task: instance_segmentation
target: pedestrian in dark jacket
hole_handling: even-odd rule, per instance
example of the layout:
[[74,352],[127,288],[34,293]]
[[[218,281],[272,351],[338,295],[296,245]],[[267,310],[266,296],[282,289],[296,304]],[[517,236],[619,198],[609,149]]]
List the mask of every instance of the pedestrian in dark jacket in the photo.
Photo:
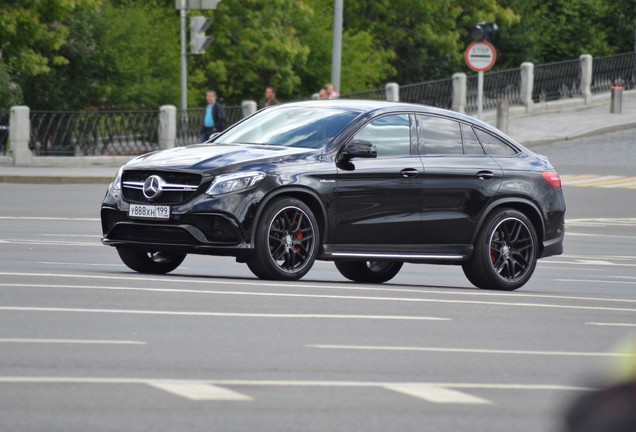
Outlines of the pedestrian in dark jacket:
[[200,141],[204,142],[208,140],[210,136],[214,133],[223,131],[226,127],[226,118],[223,106],[216,102],[217,96],[215,91],[209,90],[206,94],[206,98],[207,104],[204,110],[200,131]]

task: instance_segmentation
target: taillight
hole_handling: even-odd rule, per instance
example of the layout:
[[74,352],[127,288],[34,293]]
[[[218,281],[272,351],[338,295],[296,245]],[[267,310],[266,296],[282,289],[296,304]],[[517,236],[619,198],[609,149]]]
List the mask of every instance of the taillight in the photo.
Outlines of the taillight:
[[551,171],[545,171],[542,173],[542,177],[551,185],[556,188],[561,187],[561,179],[557,171],[553,170],[549,170]]

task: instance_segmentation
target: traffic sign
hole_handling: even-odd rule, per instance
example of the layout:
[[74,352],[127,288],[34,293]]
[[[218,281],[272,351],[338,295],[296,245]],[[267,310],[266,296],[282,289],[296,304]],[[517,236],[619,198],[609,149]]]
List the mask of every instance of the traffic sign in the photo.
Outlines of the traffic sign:
[[486,71],[492,68],[496,61],[496,51],[493,45],[485,41],[480,41],[476,42],[472,42],[467,48],[465,52],[465,60],[468,67],[474,71],[481,72]]

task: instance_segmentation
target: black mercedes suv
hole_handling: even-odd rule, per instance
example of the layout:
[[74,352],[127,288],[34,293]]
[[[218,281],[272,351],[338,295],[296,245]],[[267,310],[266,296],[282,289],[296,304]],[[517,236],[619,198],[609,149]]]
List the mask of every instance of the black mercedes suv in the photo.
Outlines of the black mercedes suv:
[[246,263],[254,274],[262,279],[297,280],[308,272],[316,259],[333,261],[343,276],[356,282],[383,283],[394,277],[405,262],[461,265],[468,279],[479,288],[512,291],[524,285],[534,272],[537,259],[562,253],[565,205],[559,175],[545,157],[533,153],[489,125],[459,113],[418,105],[385,102],[336,100],[292,103],[265,108],[202,144],[154,152],[137,157],[122,167],[107,191],[101,210],[103,244],[114,246],[126,266],[141,273],[167,273],[176,269],[188,254],[235,256],[238,262]]

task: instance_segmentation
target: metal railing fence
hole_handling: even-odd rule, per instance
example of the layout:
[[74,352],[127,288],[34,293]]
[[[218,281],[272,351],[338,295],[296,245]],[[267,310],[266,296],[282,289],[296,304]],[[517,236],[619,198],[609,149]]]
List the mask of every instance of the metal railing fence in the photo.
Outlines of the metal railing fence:
[[534,69],[534,77],[533,100],[536,102],[540,102],[559,99],[566,97],[572,97],[581,95],[580,85],[581,81],[581,74],[580,59],[536,65]]
[[421,83],[402,86],[400,88],[400,101],[410,103],[422,104],[441,108],[450,109],[452,106],[453,93],[452,78],[430,81]]
[[8,143],[9,125],[10,115],[9,111],[5,110],[0,110],[0,155],[6,155],[8,150]]
[[[483,109],[495,109],[497,105],[497,99],[507,99],[510,105],[521,105],[521,68],[517,68],[486,73],[484,73],[484,82]],[[474,112],[478,110],[477,102],[478,98],[478,75],[472,75],[467,77],[466,112]]]
[[374,100],[386,100],[386,96],[385,89],[381,88],[382,89],[376,89],[367,91],[342,94],[340,96],[341,99],[351,99]]
[[623,54],[593,58],[592,79],[591,89],[592,93],[596,93],[609,91],[611,86],[616,85],[622,86],[626,89],[632,89],[636,87],[636,53],[627,53]]
[[31,127],[31,133],[29,146],[35,155],[129,155],[140,154],[158,149],[158,133],[159,111],[109,111],[87,112],[55,112],[31,111],[30,115]]

